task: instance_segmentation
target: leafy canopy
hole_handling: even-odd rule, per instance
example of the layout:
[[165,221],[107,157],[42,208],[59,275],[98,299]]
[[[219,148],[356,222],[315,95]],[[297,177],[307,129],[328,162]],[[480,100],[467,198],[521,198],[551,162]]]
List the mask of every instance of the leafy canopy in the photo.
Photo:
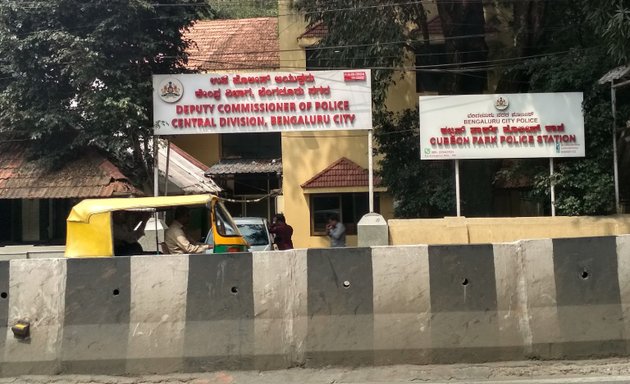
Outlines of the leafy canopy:
[[[433,70],[444,74],[439,94],[584,91],[587,158],[558,160],[555,179],[558,214],[608,214],[613,211],[610,97],[606,88],[597,84],[597,80],[616,65],[630,62],[630,0],[577,1],[522,0],[517,1],[499,0],[495,2],[436,0],[434,9],[423,8],[423,2],[403,2],[395,0],[337,0],[297,0],[297,8],[304,12],[310,24],[323,23],[328,31],[317,50],[321,66],[329,68],[364,67],[373,69],[376,137],[382,157],[381,177],[396,200],[396,214],[403,217],[430,216],[452,213],[454,205],[452,189],[453,170],[450,164],[419,161],[417,111],[411,110],[396,114],[386,111],[385,100],[390,87],[404,71],[415,70],[417,74]],[[492,208],[491,199],[473,201],[472,196],[490,196],[497,178],[517,181],[528,180],[531,185],[529,198],[549,207],[549,170],[547,160],[513,161],[514,166],[506,168],[496,161],[463,161],[462,168],[475,169],[471,178],[462,180],[463,200],[464,215],[489,214]],[[445,59],[442,66],[428,70],[422,54],[417,54],[429,45],[445,44]],[[427,19],[437,11],[444,38],[428,37]],[[620,153],[622,176],[630,177],[630,155],[624,140],[620,140]],[[626,121],[630,113],[627,94],[620,96],[620,121]]]
[[32,0],[28,1],[5,0],[0,5],[0,135],[28,140],[34,156],[41,156],[49,163],[54,165],[90,146],[99,148],[112,156],[128,175],[137,180],[146,179],[151,162],[150,139],[152,133],[151,97],[152,93],[151,74],[181,72],[186,61],[185,51],[190,42],[183,40],[181,32],[200,16],[212,17],[211,9],[206,3],[192,0]]

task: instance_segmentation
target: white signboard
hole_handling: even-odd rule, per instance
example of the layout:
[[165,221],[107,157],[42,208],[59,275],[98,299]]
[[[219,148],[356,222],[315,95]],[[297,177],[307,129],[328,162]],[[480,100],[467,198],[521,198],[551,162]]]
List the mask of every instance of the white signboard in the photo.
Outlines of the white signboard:
[[369,70],[246,73],[238,74],[201,74],[153,75],[153,99],[155,135],[166,135],[216,133],[347,130],[372,128],[371,74]]
[[432,96],[421,96],[419,103],[420,125],[420,148],[422,160],[464,159],[581,157],[585,157],[584,126],[582,107],[583,93],[530,93],[528,94]]

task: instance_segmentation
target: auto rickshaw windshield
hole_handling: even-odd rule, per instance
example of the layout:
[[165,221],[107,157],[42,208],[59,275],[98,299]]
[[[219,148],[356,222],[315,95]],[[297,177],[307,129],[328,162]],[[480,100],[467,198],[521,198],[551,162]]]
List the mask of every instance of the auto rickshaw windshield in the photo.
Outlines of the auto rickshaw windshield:
[[228,237],[236,236],[240,237],[241,235],[236,225],[233,221],[231,217],[224,206],[221,202],[217,202],[215,206],[215,222],[217,231],[221,236]]

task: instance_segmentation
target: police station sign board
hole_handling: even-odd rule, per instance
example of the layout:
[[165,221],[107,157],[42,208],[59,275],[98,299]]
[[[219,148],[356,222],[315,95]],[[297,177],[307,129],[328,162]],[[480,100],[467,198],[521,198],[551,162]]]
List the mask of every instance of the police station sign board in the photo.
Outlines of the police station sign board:
[[529,93],[525,94],[435,96],[421,96],[419,103],[421,160],[519,158],[585,157],[584,120],[581,107],[583,98],[582,93]]
[[153,75],[154,133],[158,135],[253,132],[349,130],[372,129],[371,70],[340,70],[338,71],[246,73],[238,74],[201,74]]

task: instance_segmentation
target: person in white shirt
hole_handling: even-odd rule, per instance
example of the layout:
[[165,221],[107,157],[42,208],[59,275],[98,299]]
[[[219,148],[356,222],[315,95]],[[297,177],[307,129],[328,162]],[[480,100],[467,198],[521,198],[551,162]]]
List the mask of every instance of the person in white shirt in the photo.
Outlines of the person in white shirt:
[[171,254],[185,254],[202,253],[209,249],[209,245],[196,242],[187,236],[184,230],[185,226],[190,222],[190,213],[187,207],[177,207],[175,214],[175,218],[163,235],[168,249]]

